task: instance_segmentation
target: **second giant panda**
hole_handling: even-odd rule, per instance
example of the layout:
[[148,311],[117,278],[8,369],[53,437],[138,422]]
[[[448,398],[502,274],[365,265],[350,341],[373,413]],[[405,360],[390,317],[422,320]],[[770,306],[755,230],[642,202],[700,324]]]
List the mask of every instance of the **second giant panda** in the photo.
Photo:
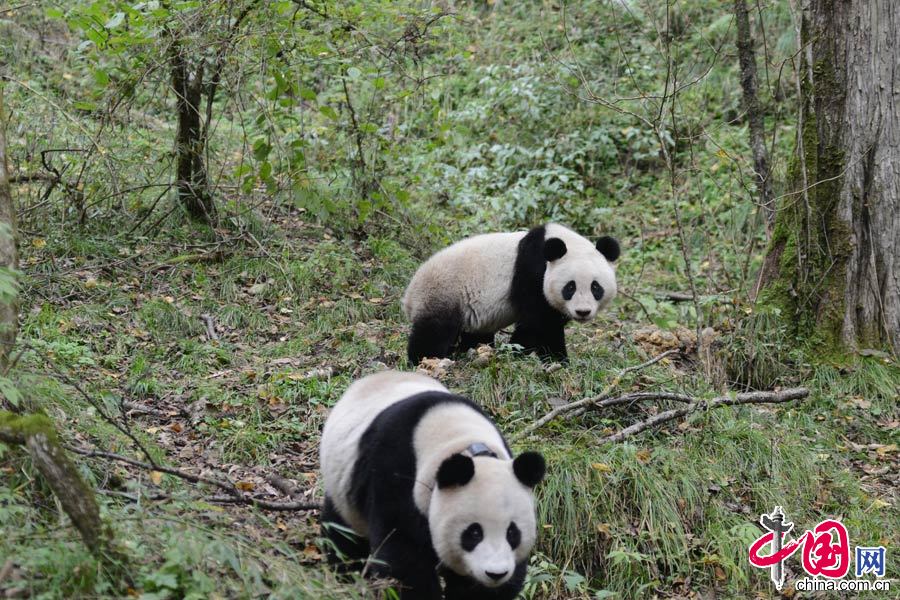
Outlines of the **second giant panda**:
[[528,231],[484,234],[465,239],[438,252],[419,267],[402,297],[402,310],[413,323],[408,345],[408,360],[415,366],[423,357],[447,357],[453,350],[464,351],[481,343],[493,343],[496,331],[515,323],[515,330],[510,341],[547,358],[563,360],[567,357],[563,327],[570,320],[588,322],[617,295],[617,284],[613,263],[620,254],[619,243],[612,237],[601,237],[595,244],[564,226],[551,223]]
[[[545,465],[542,455],[529,451],[514,458],[499,431],[476,404],[452,394],[438,382],[421,374],[388,371],[364,377],[350,386],[328,416],[322,434],[320,456],[325,498],[322,516],[323,530],[334,546],[329,557],[360,561],[371,555],[366,571],[400,580],[402,598],[476,600],[480,598],[498,600],[515,598],[523,586],[529,554],[536,538],[533,489],[544,477]],[[442,592],[439,574],[446,583]]]

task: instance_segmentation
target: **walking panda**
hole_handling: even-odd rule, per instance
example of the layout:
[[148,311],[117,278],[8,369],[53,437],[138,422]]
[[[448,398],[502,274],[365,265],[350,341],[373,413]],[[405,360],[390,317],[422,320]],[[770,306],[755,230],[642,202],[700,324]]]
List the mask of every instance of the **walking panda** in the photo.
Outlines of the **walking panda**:
[[[523,587],[528,558],[536,537],[533,489],[544,477],[545,461],[539,453],[525,452],[514,459],[502,435],[475,403],[451,393],[438,382],[421,374],[387,371],[365,377],[350,386],[328,416],[322,434],[320,456],[325,499],[322,515],[323,530],[342,557],[359,562],[372,554],[367,571],[400,580],[402,598],[438,599],[443,596],[438,574],[444,577],[446,599],[513,599]],[[339,558],[332,549],[329,559]]]
[[612,237],[601,237],[595,244],[564,226],[552,223],[524,232],[482,234],[463,240],[435,254],[418,268],[402,298],[402,310],[413,323],[408,345],[408,359],[415,366],[424,357],[447,357],[454,349],[464,351],[481,343],[493,343],[496,331],[515,323],[516,328],[510,341],[538,354],[543,358],[566,360],[564,326],[570,320],[588,322],[617,295],[617,285],[613,263],[620,254],[619,243]]

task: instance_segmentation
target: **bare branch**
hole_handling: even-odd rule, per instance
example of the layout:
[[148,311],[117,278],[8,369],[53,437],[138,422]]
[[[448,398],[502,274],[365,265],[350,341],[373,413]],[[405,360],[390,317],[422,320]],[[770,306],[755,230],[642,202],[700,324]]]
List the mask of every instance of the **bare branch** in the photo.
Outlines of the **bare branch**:
[[209,485],[220,489],[226,493],[227,497],[212,497],[210,501],[247,505],[267,510],[280,511],[292,511],[321,510],[321,505],[316,502],[274,502],[253,498],[242,493],[233,482],[190,473],[180,469],[143,462],[110,452],[85,449],[74,447],[67,447],[72,452],[90,458],[100,458],[118,462],[149,471],[156,471],[174,476],[191,483]]
[[683,417],[700,410],[718,408],[724,406],[732,406],[748,404],[777,403],[782,403],[805,398],[810,392],[805,388],[792,388],[776,392],[751,392],[738,394],[732,397],[728,396],[720,397],[708,401],[702,400],[695,401],[685,407],[662,412],[646,420],[634,424],[614,434],[601,438],[600,442],[605,443],[618,442],[652,427],[656,427],[673,420]]
[[[628,374],[650,366],[671,355],[678,353],[678,350],[668,350],[645,362],[628,367],[619,372],[601,393],[595,396],[579,400],[556,408],[551,411],[524,429],[509,437],[511,441],[517,440],[531,433],[561,415],[592,404],[599,404],[605,400],[613,389],[618,386],[622,378]],[[604,406],[626,403],[634,400],[627,400],[619,402],[610,402]]]

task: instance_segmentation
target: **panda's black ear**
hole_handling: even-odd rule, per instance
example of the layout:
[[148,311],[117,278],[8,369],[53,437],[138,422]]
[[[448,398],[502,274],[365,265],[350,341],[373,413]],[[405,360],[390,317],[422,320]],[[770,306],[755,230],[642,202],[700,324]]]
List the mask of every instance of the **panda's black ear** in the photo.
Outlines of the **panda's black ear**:
[[516,457],[513,462],[513,470],[518,480],[523,484],[529,487],[534,487],[544,478],[546,466],[544,458],[540,453],[533,452],[525,452]]
[[544,259],[551,262],[559,259],[567,253],[567,248],[564,242],[558,238],[551,238],[546,240],[544,246]]
[[620,247],[618,241],[614,238],[607,236],[605,236],[598,239],[596,243],[596,248],[608,261],[613,262],[620,256]]
[[438,470],[436,480],[439,489],[455,486],[462,486],[469,482],[474,476],[474,463],[472,458],[459,454],[454,454],[443,461]]

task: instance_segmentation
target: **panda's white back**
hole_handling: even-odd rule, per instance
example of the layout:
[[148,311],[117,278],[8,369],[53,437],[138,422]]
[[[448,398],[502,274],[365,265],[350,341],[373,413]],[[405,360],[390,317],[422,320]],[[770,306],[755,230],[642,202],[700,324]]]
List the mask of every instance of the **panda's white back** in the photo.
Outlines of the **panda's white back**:
[[405,314],[412,321],[418,320],[423,310],[432,311],[439,308],[447,311],[458,310],[462,319],[463,330],[470,332],[493,332],[508,326],[514,322],[515,314],[509,300],[510,285],[513,277],[519,241],[528,233],[526,231],[483,234],[471,237],[456,243],[436,253],[418,268],[403,296],[402,305]]
[[363,535],[367,534],[367,525],[364,519],[351,504],[348,497],[360,438],[378,414],[393,404],[421,392],[432,391],[448,392],[446,388],[434,379],[420,374],[391,371],[386,371],[362,378],[351,385],[332,410],[324,426],[320,446],[320,456],[325,492],[333,501],[337,510],[354,530]]

